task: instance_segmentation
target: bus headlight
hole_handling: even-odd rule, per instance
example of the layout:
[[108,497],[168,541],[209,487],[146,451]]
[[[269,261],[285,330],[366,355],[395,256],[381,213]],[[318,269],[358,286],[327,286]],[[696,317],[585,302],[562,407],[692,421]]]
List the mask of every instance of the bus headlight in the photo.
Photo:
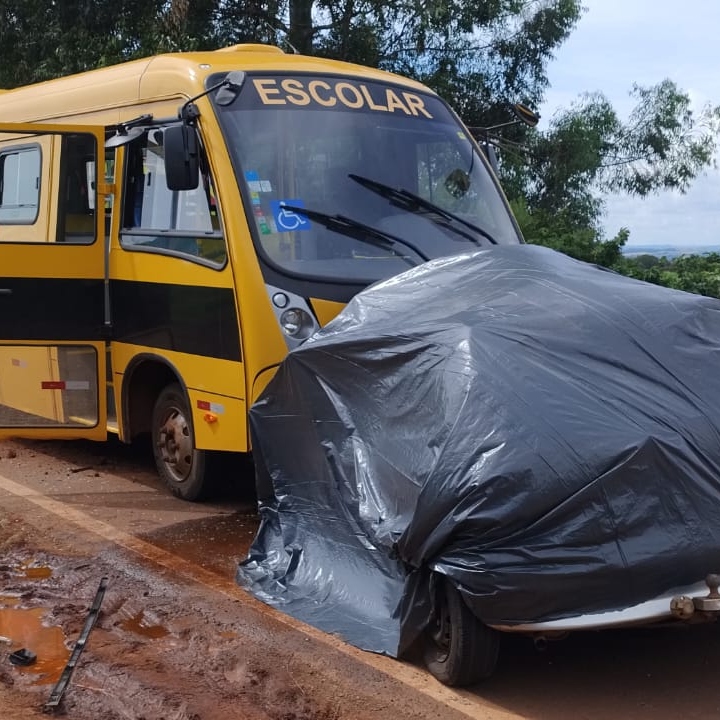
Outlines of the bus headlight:
[[285,334],[297,340],[303,340],[310,336],[314,327],[314,321],[307,311],[300,308],[289,308],[283,312],[280,318],[280,324]]
[[282,288],[266,284],[266,288],[273,313],[279,325],[288,350],[293,350],[306,341],[319,327],[309,303],[308,299]]

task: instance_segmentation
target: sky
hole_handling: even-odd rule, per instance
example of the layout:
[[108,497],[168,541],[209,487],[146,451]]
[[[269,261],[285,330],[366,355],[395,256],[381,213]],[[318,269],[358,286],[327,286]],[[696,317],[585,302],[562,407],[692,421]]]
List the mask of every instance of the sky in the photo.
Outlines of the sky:
[[[707,104],[720,105],[720,0],[583,0],[585,12],[574,30],[547,68],[551,86],[546,95],[546,101],[539,109],[544,125],[558,108],[567,107],[584,92],[601,91],[609,100],[624,120],[635,104],[629,93],[634,83],[644,86],[654,85],[668,77],[691,97],[694,111]],[[605,235],[612,238],[622,226],[630,229],[629,246],[646,245],[698,246],[720,243],[720,171],[711,169],[697,178],[687,194],[666,192],[645,199],[606,195],[607,211],[604,221]]]

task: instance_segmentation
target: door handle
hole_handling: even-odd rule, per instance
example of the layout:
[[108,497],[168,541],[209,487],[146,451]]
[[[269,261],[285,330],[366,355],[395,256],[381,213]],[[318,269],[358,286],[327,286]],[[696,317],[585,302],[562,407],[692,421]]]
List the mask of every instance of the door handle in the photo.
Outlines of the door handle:
[[12,294],[12,289],[8,288],[0,288],[0,296],[8,296]]

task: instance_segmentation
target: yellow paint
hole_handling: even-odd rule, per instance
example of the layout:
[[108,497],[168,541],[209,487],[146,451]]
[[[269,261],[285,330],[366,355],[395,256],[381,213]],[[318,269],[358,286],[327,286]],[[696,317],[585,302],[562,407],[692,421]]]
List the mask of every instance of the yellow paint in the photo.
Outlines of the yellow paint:
[[325,325],[335,318],[345,306],[344,303],[335,302],[316,298],[312,298],[310,302],[313,310],[321,326]]
[[[116,395],[116,406],[121,395],[130,364],[141,354],[147,361],[155,360],[168,364],[182,380],[187,390],[193,415],[193,423],[196,436],[196,446],[200,449],[244,452],[248,451],[247,412],[243,363],[153,348],[125,343],[115,342],[112,346],[112,365],[114,373],[114,388]],[[222,404],[223,412],[215,423],[207,423],[203,417],[207,411],[198,407],[197,401]],[[216,392],[219,387],[223,393]]]
[[[23,342],[15,339],[12,347],[0,347],[0,403],[60,423],[65,427],[0,429],[0,436],[59,438],[78,437],[105,439],[108,428],[129,442],[134,431],[147,429],[157,387],[153,387],[142,405],[143,418],[129,418],[126,409],[130,375],[139,362],[162,362],[188,392],[198,448],[246,451],[249,447],[247,409],[267,385],[288,349],[272,308],[252,240],[248,216],[224,138],[207,96],[196,100],[201,116],[198,124],[213,181],[214,229],[221,231],[226,243],[227,262],[211,267],[152,252],[134,252],[121,245],[122,216],[126,150],[123,146],[103,157],[105,127],[146,114],[159,118],[175,117],[180,104],[204,92],[209,75],[241,69],[254,75],[242,91],[254,93],[267,105],[348,109],[402,117],[431,118],[423,98],[431,92],[420,83],[377,70],[323,59],[284,54],[276,48],[251,44],[228,47],[220,51],[161,55],[4,92],[0,116],[0,149],[36,142],[41,149],[40,194],[37,222],[23,225],[0,225],[0,275],[21,278],[103,279],[122,280],[220,288],[234,292],[243,361],[229,361],[153,348],[136,339],[125,343],[110,338],[106,343],[56,343],[50,348],[39,342],[26,342],[23,371],[11,362]],[[58,219],[65,218],[66,232],[86,236],[94,230],[89,216],[65,211],[61,194],[63,132],[93,132],[99,152],[95,160],[97,189],[94,242],[83,245],[56,242]],[[60,391],[37,389],[40,376],[55,379],[59,372],[52,365],[63,344],[85,344],[97,353],[98,417],[90,420],[68,407]],[[313,298],[312,306],[322,326],[341,310],[343,304]],[[106,389],[112,394],[118,417],[107,418]],[[197,403],[221,405],[223,412],[202,410]],[[105,363],[112,367],[109,380]]]
[[0,406],[10,407],[25,413],[31,414],[43,419],[62,424],[65,420],[58,390],[40,390],[40,379],[54,381],[59,380],[57,364],[57,349],[53,347],[10,346],[0,348]]
[[[202,449],[244,452],[249,451],[247,425],[247,413],[244,401],[226,396],[210,393],[189,388],[188,392],[193,415],[193,421],[197,447]],[[198,407],[199,401],[222,405],[223,413],[216,415],[216,422],[205,422],[206,411]]]

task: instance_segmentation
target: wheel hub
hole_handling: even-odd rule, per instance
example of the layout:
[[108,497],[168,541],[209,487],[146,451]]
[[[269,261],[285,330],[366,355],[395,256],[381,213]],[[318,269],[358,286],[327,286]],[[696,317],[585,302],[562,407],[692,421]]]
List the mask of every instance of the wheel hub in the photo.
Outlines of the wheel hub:
[[430,635],[433,642],[446,658],[449,652],[451,644],[451,624],[449,614],[449,610],[446,602],[441,601],[434,619],[434,624]]
[[162,458],[171,474],[176,482],[182,482],[187,479],[192,468],[193,450],[192,438],[189,425],[182,412],[176,408],[172,408],[160,427],[158,445]]

